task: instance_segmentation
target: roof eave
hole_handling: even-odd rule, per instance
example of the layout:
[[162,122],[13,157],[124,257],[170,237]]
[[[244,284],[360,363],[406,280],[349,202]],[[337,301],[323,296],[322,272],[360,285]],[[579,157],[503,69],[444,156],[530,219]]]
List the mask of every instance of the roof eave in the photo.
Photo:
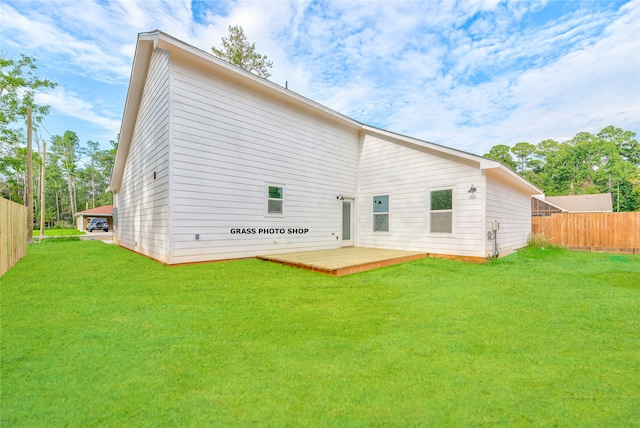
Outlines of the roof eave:
[[544,198],[544,194],[540,195],[533,195],[534,198],[551,206],[563,212],[567,212],[567,210],[549,201]]
[[267,92],[271,96],[293,103],[299,108],[308,110],[340,123],[355,130],[360,130],[362,124],[342,114],[270,81],[235,66],[160,31],[156,30],[150,32],[140,33],[138,37],[119,137],[118,147],[109,185],[106,191],[117,192],[121,184],[127,157],[142,96],[146,76],[152,52],[156,47],[170,52],[173,57],[200,64],[206,67],[215,69],[218,73],[232,80],[236,80],[249,87]]
[[523,192],[529,194],[529,196],[544,194],[544,191],[538,188],[527,180],[506,166],[499,162],[486,159],[493,163],[491,164],[487,162],[480,168],[486,171],[497,176],[502,180],[505,180],[515,187],[519,189]]
[[172,56],[213,68],[219,73],[233,80],[237,80],[250,87],[262,90],[275,97],[339,122],[346,126],[372,134],[376,134],[421,147],[448,156],[476,164],[482,170],[496,170],[501,171],[500,175],[524,190],[533,194],[543,193],[542,191],[499,162],[462,151],[377,128],[363,124],[329,108],[274,83],[221,60],[203,51],[156,30],[139,34],[135,52],[129,85],[118,142],[118,146],[110,183],[106,191],[118,192],[121,185],[127,158],[142,96],[146,76],[152,52],[157,47],[171,52]]
[[112,171],[110,183],[106,190],[109,192],[117,192],[121,186],[122,179],[136,119],[142,97],[142,93],[151,55],[160,33],[158,30],[152,32],[139,34],[133,61],[132,68],[119,136],[118,143],[114,165]]

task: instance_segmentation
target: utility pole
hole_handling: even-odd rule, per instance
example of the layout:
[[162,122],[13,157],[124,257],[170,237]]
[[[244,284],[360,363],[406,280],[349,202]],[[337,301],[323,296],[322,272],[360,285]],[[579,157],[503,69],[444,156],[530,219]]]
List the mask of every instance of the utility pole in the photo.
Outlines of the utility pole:
[[40,203],[40,243],[44,238],[44,232],[45,210],[45,183],[46,161],[46,143],[47,142],[43,141],[43,145],[41,175]]
[[27,216],[27,242],[29,243],[33,242],[33,222],[34,218],[33,193],[33,182],[32,159],[32,109],[30,105],[27,108],[27,198],[26,205],[28,209]]

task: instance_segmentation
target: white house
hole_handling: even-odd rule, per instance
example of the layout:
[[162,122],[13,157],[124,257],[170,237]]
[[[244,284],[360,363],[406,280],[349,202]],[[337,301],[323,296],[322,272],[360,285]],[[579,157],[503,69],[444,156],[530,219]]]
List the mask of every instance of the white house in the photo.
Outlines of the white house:
[[[499,251],[502,256],[527,245],[530,228],[530,198],[542,192],[499,162],[362,124],[274,83],[238,68],[159,31],[139,34],[116,157],[109,190],[114,192],[114,243],[169,264],[240,258],[296,251],[331,249],[348,246],[414,250],[437,254],[483,259]],[[497,234],[491,230],[499,223]]]

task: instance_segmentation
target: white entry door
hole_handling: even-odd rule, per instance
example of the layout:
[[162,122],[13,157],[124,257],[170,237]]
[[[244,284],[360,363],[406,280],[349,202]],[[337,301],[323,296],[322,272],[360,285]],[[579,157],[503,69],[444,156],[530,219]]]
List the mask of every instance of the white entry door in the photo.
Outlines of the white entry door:
[[341,246],[353,246],[354,241],[353,238],[353,199],[344,199],[342,202],[342,219]]

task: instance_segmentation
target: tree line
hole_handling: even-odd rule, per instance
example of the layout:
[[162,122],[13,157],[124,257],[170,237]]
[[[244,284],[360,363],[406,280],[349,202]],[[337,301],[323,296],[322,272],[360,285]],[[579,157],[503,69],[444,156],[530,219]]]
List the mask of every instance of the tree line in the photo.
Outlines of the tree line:
[[33,141],[32,159],[34,211],[36,221],[40,218],[41,197],[45,199],[45,223],[49,226],[68,226],[74,223],[76,213],[82,210],[112,203],[112,195],[106,192],[115,155],[117,143],[111,140],[109,149],[102,149],[99,142],[91,141],[81,144],[76,133],[69,130],[62,135],[49,135],[46,142],[45,179],[45,195],[40,195],[41,170],[44,139],[41,134],[46,131],[42,125],[42,120],[50,110],[49,106],[36,105],[35,92],[56,88],[56,82],[38,77],[36,59],[22,54],[19,59],[0,57],[0,196],[21,204],[27,204],[28,183],[27,172],[27,130],[26,125],[29,107],[32,113]]
[[548,138],[535,145],[527,142],[518,142],[511,147],[507,145],[497,145],[492,147],[485,157],[499,161],[508,166],[532,183],[544,191],[547,196],[557,196],[602,193],[612,193],[614,211],[640,211],[640,146],[635,138],[635,133],[612,126],[607,126],[596,134],[581,131],[568,141],[560,142]]

